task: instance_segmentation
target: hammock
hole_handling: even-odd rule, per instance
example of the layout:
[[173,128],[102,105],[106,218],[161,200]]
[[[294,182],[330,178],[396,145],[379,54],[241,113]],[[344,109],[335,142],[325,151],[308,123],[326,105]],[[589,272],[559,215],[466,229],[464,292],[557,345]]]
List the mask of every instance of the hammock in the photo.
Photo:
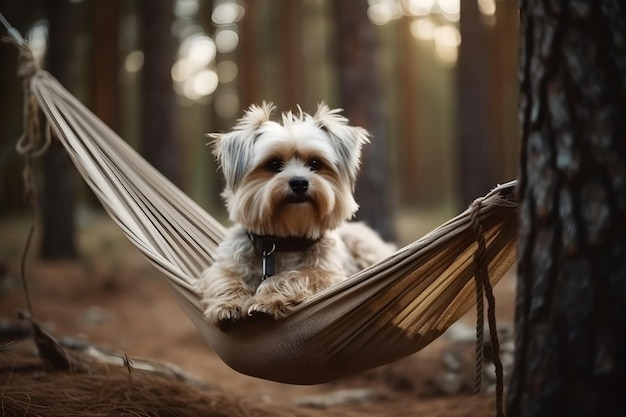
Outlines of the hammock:
[[226,333],[204,321],[199,296],[193,292],[193,282],[212,261],[216,247],[224,236],[225,228],[164,177],[58,83],[50,74],[37,68],[27,47],[21,45],[19,74],[25,80],[25,143],[36,144],[38,108],[42,110],[47,122],[63,145],[79,172],[126,235],[164,275],[180,304],[212,348],[227,365],[242,373],[265,379],[294,384],[312,384],[325,382],[391,362],[420,350],[440,335],[477,302],[476,281],[481,288],[482,282],[474,279],[482,271],[488,287],[497,283],[516,260],[517,212],[515,181],[499,186],[464,212],[419,240],[400,249],[397,253],[317,295],[284,319],[237,323]]

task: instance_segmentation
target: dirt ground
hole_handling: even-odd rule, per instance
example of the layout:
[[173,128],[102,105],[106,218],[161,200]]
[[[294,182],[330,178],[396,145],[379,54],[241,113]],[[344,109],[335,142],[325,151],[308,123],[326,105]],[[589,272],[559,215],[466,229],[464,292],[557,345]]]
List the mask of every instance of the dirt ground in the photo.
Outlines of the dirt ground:
[[[78,262],[41,263],[31,254],[26,263],[26,270],[35,319],[57,338],[71,338],[101,347],[114,349],[132,357],[168,362],[226,395],[236,396],[248,404],[262,404],[270,409],[288,410],[285,415],[364,416],[368,415],[488,416],[495,416],[494,397],[489,386],[484,394],[470,395],[474,377],[473,341],[454,341],[445,335],[422,351],[399,362],[331,383],[313,386],[295,386],[266,381],[239,374],[226,366],[210,349],[176,302],[160,275],[123,236],[113,223],[100,215],[82,213],[79,240],[81,258]],[[25,309],[24,291],[19,276],[19,261],[28,223],[24,218],[0,221],[0,319],[16,320],[16,311]],[[499,325],[511,324],[513,316],[514,277],[508,276],[495,289]],[[19,345],[0,339],[0,355],[10,355]],[[416,236],[430,229],[407,224],[401,230],[411,230]],[[462,331],[473,326],[475,319],[472,310],[463,321],[470,327],[459,327]],[[3,376],[0,372],[0,388],[10,380],[5,367]],[[249,415],[272,415],[252,412],[245,408],[237,413]],[[456,359],[455,365],[450,365],[451,352]]]

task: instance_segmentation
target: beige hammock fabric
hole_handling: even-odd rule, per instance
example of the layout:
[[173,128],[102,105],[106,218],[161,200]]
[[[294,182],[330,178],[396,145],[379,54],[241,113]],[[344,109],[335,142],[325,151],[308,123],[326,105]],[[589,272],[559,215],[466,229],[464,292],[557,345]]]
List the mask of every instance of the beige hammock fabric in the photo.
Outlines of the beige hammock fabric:
[[[27,97],[27,126],[36,119],[37,106],[41,109],[79,171],[108,212],[129,238],[165,276],[166,280],[184,309],[213,349],[230,367],[242,373],[265,379],[294,384],[314,384],[328,381],[387,363],[418,351],[440,335],[476,303],[474,276],[477,267],[473,258],[478,246],[471,222],[472,211],[468,210],[385,260],[357,274],[346,281],[317,295],[283,320],[238,323],[228,332],[224,332],[204,322],[198,295],[193,292],[192,283],[212,261],[216,247],[224,235],[224,227],[159,173],[46,72],[36,69],[28,56],[23,59],[20,76],[24,77]],[[486,243],[485,257],[491,282],[494,286],[516,260],[517,208],[515,201],[515,181],[498,187],[475,205]],[[26,129],[26,141],[36,141],[34,129]]]

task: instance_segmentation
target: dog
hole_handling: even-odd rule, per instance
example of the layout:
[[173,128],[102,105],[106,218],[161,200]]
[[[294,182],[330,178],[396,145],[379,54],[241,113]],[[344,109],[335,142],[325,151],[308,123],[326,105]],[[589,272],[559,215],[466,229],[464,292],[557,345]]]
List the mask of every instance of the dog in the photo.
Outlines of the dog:
[[217,249],[214,263],[204,271],[194,288],[202,297],[205,317],[211,323],[224,329],[226,323],[254,317],[282,318],[315,294],[341,281],[394,252],[395,247],[381,239],[378,234],[361,222],[348,222],[358,210],[353,194],[361,160],[361,147],[369,141],[369,133],[363,128],[350,126],[338,109],[331,110],[326,104],[320,103],[315,114],[284,112],[280,122],[270,120],[275,107],[272,103],[264,102],[260,105],[252,105],[229,133],[208,135],[213,138],[213,151],[224,174],[225,188],[222,194],[232,226]]

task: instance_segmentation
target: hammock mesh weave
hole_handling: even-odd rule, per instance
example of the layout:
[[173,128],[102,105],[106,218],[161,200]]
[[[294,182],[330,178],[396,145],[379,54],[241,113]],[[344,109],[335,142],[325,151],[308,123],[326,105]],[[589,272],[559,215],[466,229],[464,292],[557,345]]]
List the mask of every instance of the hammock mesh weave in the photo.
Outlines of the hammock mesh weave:
[[472,215],[479,220],[485,240],[484,258],[491,284],[495,285],[516,260],[517,212],[514,182],[499,186],[469,209],[419,240],[401,249],[397,253],[314,297],[285,319],[253,322],[240,322],[226,333],[204,321],[199,296],[192,291],[192,284],[212,261],[216,247],[224,236],[225,228],[156,170],[46,72],[35,68],[26,48],[22,48],[22,76],[26,85],[27,119],[33,120],[40,108],[82,176],[126,235],[163,274],[181,305],[215,352],[233,369],[252,376],[286,383],[309,384],[325,382],[390,362],[418,351],[440,335],[476,303],[475,275],[477,268],[474,256],[478,246]]

